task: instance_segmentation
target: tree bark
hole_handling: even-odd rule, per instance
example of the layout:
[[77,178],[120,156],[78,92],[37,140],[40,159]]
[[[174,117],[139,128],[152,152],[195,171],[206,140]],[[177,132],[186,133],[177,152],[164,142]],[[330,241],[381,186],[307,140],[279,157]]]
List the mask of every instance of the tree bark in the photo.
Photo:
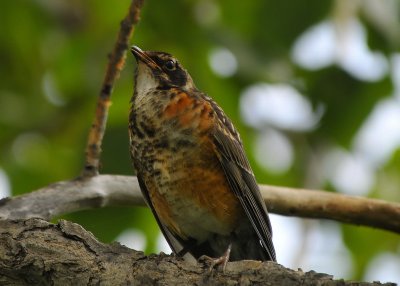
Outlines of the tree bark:
[[0,285],[153,285],[310,285],[396,285],[389,283],[383,284],[376,282],[370,283],[335,280],[329,275],[312,271],[308,272],[290,270],[278,264],[271,262],[248,261],[232,262],[228,263],[225,273],[219,269],[209,270],[208,266],[202,263],[191,264],[171,255],[160,254],[146,256],[141,252],[130,249],[117,243],[107,244],[101,243],[90,233],[77,224],[62,220],[56,225],[43,220],[33,218],[25,220],[0,220]]

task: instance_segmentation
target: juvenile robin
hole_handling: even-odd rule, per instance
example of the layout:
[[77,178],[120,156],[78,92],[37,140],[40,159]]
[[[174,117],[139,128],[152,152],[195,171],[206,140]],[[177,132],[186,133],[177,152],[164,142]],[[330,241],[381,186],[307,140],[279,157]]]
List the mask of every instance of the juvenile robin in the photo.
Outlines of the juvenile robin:
[[143,196],[151,209],[161,230],[173,251],[179,256],[199,258],[203,256],[215,258],[214,264],[246,259],[277,261],[272,240],[272,230],[267,210],[262,198],[255,178],[246,156],[238,133],[230,120],[219,106],[210,97],[198,90],[189,74],[173,56],[163,52],[143,51],[134,45],[131,50],[137,61],[137,68],[135,74],[135,83],[129,118],[130,151]]

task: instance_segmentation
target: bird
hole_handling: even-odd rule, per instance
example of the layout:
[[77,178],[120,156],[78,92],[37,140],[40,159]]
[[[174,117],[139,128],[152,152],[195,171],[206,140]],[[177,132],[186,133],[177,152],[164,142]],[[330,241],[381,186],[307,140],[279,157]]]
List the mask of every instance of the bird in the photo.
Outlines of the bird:
[[165,238],[175,254],[188,260],[212,259],[212,266],[222,263],[224,268],[228,261],[248,260],[277,261],[272,238],[272,229],[267,209],[259,190],[255,177],[245,153],[239,133],[219,105],[210,97],[198,89],[189,73],[174,56],[166,52],[144,51],[133,45],[131,51],[136,59],[137,64],[134,77],[134,91],[130,102],[129,125],[130,154],[143,197],[150,208]]

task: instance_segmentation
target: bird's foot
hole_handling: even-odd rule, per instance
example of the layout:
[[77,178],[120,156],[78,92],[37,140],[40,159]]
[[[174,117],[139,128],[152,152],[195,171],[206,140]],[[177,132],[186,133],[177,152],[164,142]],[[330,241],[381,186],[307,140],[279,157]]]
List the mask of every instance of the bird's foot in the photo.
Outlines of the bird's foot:
[[206,255],[202,255],[198,260],[200,262],[202,262],[210,265],[209,270],[210,273],[216,266],[221,265],[222,265],[223,272],[225,272],[227,263],[228,263],[230,257],[231,249],[232,245],[230,244],[225,252],[221,257],[215,258],[210,257]]

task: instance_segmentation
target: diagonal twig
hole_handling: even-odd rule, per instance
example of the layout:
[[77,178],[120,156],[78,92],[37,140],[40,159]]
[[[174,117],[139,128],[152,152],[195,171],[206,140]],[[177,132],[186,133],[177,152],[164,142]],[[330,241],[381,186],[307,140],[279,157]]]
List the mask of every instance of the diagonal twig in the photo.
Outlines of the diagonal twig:
[[126,56],[126,52],[129,46],[129,41],[133,33],[134,27],[139,22],[140,10],[143,4],[144,0],[132,0],[128,14],[121,23],[117,39],[112,52],[109,57],[109,61],[98,100],[96,110],[95,117],[90,129],[87,142],[85,164],[81,176],[93,176],[98,174],[102,140],[104,135],[110,102],[110,98],[115,80],[117,79],[124,65]]

